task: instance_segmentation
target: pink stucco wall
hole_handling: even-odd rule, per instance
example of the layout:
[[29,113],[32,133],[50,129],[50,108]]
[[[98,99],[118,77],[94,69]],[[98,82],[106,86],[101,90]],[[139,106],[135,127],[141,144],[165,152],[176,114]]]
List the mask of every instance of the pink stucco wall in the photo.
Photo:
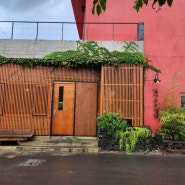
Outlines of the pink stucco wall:
[[[185,7],[185,1],[183,0],[174,1],[173,6],[170,8],[166,6],[162,7],[160,11],[153,10],[150,5],[148,7],[144,6],[138,14],[133,7],[134,0],[107,0],[107,11],[99,16],[91,14],[92,4],[92,0],[86,0],[86,22],[144,22],[144,52],[147,57],[152,60],[152,64],[161,70],[159,77],[162,83],[156,84],[153,81],[155,76],[155,72],[148,70],[146,73],[146,79],[144,89],[144,125],[151,125],[153,132],[160,127],[159,120],[154,117],[154,88],[158,87],[159,91],[159,103],[161,97],[164,92],[168,90],[169,81],[175,73],[181,72],[181,75],[179,79],[180,87],[176,90],[177,94],[176,100],[180,105],[180,93],[185,91],[185,85],[184,81],[185,77],[185,49],[184,51],[185,43],[185,18],[182,7]],[[104,35],[112,30],[105,26],[102,28],[98,25],[94,27],[94,34],[89,32],[88,35],[92,35],[87,39],[99,40],[103,31]],[[120,41],[124,39],[129,40],[136,39],[131,37],[131,34],[124,38],[120,37]],[[131,29],[129,33],[132,33]],[[130,29],[126,29],[127,31]]]

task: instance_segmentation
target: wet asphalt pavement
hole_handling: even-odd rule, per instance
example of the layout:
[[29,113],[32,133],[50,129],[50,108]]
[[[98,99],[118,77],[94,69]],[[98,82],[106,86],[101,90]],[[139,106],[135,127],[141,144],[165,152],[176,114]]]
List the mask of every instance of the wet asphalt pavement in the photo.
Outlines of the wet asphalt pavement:
[[133,155],[113,153],[83,154],[57,154],[35,153],[30,153],[0,152],[0,185],[185,185],[185,156],[178,156],[170,155],[172,156],[154,155]]

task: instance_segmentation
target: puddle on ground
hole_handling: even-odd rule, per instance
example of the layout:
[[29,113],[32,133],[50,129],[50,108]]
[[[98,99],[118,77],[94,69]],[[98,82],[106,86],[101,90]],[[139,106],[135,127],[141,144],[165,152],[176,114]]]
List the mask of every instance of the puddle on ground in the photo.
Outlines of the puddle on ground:
[[38,166],[44,163],[46,160],[40,159],[28,159],[28,160],[19,164],[19,166]]

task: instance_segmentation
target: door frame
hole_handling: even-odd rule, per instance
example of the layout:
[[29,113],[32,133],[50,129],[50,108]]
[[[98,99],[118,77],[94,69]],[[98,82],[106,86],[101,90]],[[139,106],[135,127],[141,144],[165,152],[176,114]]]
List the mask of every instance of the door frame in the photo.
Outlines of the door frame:
[[[97,85],[96,94],[97,92],[96,97],[96,117],[98,113],[98,101],[100,86],[99,88],[100,83],[97,81],[82,81],[78,80],[80,81],[74,80],[52,80],[52,90],[51,94],[52,92],[51,97],[51,110],[50,125],[50,136],[55,136],[52,133],[53,116],[53,112],[54,100],[54,84],[57,83],[74,83],[74,89],[75,87],[74,92],[74,122],[73,133],[73,137],[75,134],[75,126],[76,110],[76,83],[80,82],[83,83],[96,83]],[[96,128],[96,136],[97,134],[97,126]]]
[[[50,125],[50,136],[54,136],[54,134],[52,134],[53,118],[54,115],[53,115],[54,99],[54,87],[55,83],[59,83],[63,84],[68,83],[73,83],[74,85],[74,118],[73,118],[74,120],[73,125],[74,123],[73,130],[73,134],[74,136],[75,128],[75,112],[76,96],[76,81],[59,80],[53,80],[52,83],[52,93],[51,97],[52,95],[51,100],[51,110]],[[57,135],[60,136],[62,135]]]

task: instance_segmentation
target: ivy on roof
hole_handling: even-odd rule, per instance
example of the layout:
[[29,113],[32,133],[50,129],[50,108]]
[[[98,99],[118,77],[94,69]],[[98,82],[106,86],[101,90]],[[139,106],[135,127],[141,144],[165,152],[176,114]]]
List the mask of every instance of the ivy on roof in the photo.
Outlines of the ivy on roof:
[[149,64],[149,59],[145,58],[144,54],[138,51],[135,43],[134,42],[126,43],[126,46],[124,47],[124,51],[114,51],[110,52],[110,51],[103,47],[100,47],[96,42],[92,41],[83,42],[77,41],[77,50],[59,51],[55,51],[47,55],[42,58],[8,58],[1,56],[0,57],[0,65],[7,63],[19,64],[20,65],[24,67],[34,67],[38,65],[45,66],[51,66],[58,67],[62,66],[69,67],[89,67],[96,68],[101,66],[102,65],[106,64],[111,65],[117,67],[119,67],[119,65],[124,63],[129,64],[142,65],[146,69],[148,68],[153,70],[157,72],[160,72],[160,70],[153,66]]

